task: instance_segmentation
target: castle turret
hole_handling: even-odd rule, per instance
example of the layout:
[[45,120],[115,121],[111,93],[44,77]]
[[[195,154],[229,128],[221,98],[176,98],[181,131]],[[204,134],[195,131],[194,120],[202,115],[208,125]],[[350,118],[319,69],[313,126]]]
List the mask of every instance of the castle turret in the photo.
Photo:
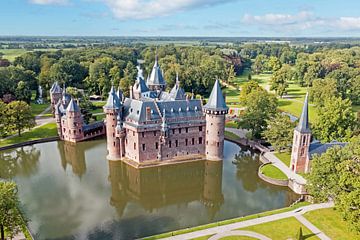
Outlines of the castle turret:
[[147,86],[148,86],[150,90],[154,91],[155,90],[165,90],[166,84],[160,67],[158,63],[158,57],[156,52],[154,67],[153,65],[152,71],[150,75],[147,80]]
[[67,132],[67,140],[73,142],[77,142],[83,140],[84,136],[83,129],[83,120],[81,114],[80,109],[74,100],[72,97],[66,109]]
[[220,85],[219,80],[216,80],[207,104],[203,106],[203,110],[206,116],[206,145],[205,152],[207,160],[222,160],[223,156],[224,140],[225,120],[225,116],[228,112],[228,108],[226,105],[224,97],[222,93]]
[[58,102],[55,107],[55,118],[57,126],[57,130],[59,138],[62,140],[63,140],[62,124],[61,119],[62,115],[61,111],[60,107],[61,109],[61,101],[59,98]]
[[122,113],[122,109],[120,109],[117,116],[117,123],[115,131],[116,131],[115,135],[116,137],[119,141],[119,149],[120,153],[119,155],[121,160],[125,155],[125,139],[126,133],[124,127],[123,129]]
[[119,113],[120,110],[121,112],[123,107],[118,96],[112,85],[110,92],[109,93],[109,94],[106,105],[104,107],[104,111],[106,115],[106,120],[105,124],[106,124],[107,146],[108,154],[107,158],[110,160],[117,160],[121,159],[120,148],[120,142],[116,135],[117,117]]
[[291,168],[294,172],[298,172],[305,173],[309,171],[309,148],[311,140],[311,131],[309,126],[308,115],[308,94],[307,92],[305,99],[301,116],[299,122],[297,126],[294,130],[293,144],[292,148],[291,161]]
[[59,82],[54,82],[50,90],[50,96],[52,112],[54,115],[55,111],[55,107],[59,100],[61,99],[62,95],[62,91],[58,83]]

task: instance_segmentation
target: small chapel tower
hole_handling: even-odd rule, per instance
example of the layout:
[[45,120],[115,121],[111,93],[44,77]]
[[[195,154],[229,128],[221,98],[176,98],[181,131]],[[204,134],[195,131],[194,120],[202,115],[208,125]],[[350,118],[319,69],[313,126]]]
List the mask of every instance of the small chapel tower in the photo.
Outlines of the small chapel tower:
[[228,112],[228,108],[221,90],[219,80],[216,80],[212,90],[211,94],[207,103],[203,108],[206,116],[206,141],[205,152],[207,160],[222,160],[223,156],[224,140],[225,120],[225,116]]
[[294,134],[293,141],[291,157],[291,170],[297,173],[306,173],[310,170],[309,167],[309,148],[311,140],[311,131],[309,126],[308,115],[308,94],[307,92],[305,99],[301,116],[298,125],[294,130]]

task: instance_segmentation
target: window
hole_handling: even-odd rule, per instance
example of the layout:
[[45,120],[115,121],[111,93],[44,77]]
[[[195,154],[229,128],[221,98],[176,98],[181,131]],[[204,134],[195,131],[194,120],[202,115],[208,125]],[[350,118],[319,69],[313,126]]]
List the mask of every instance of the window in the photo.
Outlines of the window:
[[134,150],[136,150],[136,143],[134,143]]
[[192,139],[192,145],[196,144],[195,143],[195,139],[193,137]]
[[81,133],[81,129],[79,129],[79,133]]
[[126,138],[125,140],[126,146],[128,144],[128,140]]
[[154,133],[154,136],[156,136],[156,131],[152,132]]
[[199,130],[201,133],[202,130],[202,126],[199,126]]
[[142,136],[144,139],[144,132],[142,132]]
[[158,142],[155,142],[155,148],[158,149]]
[[208,141],[206,141],[206,145],[208,145]]
[[172,129],[172,133],[175,134],[175,129]]
[[135,136],[135,131],[133,131],[133,136]]
[[142,144],[142,150],[145,151],[146,147],[145,149],[145,144]]
[[219,147],[219,142],[217,142],[217,147]]
[[202,137],[199,137],[199,144],[202,144]]
[[116,145],[115,140],[113,143],[114,148]]
[[178,140],[175,140],[175,146],[178,147]]
[[186,127],[186,133],[188,133],[188,127]]
[[185,145],[188,146],[188,139],[185,139]]
[[173,142],[169,141],[169,148],[171,148],[172,143]]
[[181,134],[181,128],[179,128],[179,134]]

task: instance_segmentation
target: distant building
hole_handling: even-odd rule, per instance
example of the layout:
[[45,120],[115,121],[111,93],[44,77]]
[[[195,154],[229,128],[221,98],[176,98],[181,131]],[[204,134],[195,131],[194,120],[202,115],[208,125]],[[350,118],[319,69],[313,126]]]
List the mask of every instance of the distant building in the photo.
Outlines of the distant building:
[[346,145],[346,143],[339,142],[335,141],[328,143],[323,144],[318,141],[311,141],[312,135],[309,124],[308,115],[308,92],[306,95],[302,112],[299,122],[297,126],[294,130],[294,134],[293,141],[290,166],[292,171],[299,173],[309,173],[311,166],[311,160],[316,154],[320,155],[327,151],[330,147],[338,146],[342,147]]
[[106,133],[108,156],[109,160],[124,160],[136,166],[157,163],[164,161],[178,161],[198,159],[221,160],[223,156],[225,117],[228,111],[218,80],[216,80],[207,104],[203,106],[201,100],[186,96],[185,91],[181,88],[178,76],[175,84],[169,93],[165,91],[166,83],[156,57],[154,65],[146,83],[140,68],[135,84],[130,87],[130,97],[125,97],[120,89],[116,90],[112,86],[106,103],[103,108],[106,115],[105,123],[99,122],[88,125],[84,123],[78,104],[55,82],[50,90],[51,104],[55,115],[60,139],[72,142],[77,142],[92,138]]

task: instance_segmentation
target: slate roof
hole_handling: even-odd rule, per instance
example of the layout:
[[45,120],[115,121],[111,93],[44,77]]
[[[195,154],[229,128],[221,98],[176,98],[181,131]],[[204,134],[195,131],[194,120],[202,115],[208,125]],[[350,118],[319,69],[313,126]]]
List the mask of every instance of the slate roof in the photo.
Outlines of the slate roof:
[[309,133],[311,132],[309,127],[308,112],[308,93],[307,93],[305,98],[303,107],[301,116],[298,124],[296,128],[296,130],[297,130],[302,133]]
[[104,108],[111,109],[119,109],[121,106],[121,102],[116,92],[115,91],[113,86],[112,86],[110,91],[109,94],[106,105],[105,104]]
[[88,131],[94,129],[99,128],[103,126],[104,126],[104,122],[102,121],[98,121],[90,124],[86,124],[88,125],[83,126],[83,130],[86,131]]
[[220,84],[218,79],[217,79],[214,84],[213,88],[208,101],[206,105],[205,104],[204,109],[214,110],[219,111],[224,110],[228,110],[224,97],[221,90]]
[[182,100],[186,98],[185,92],[180,86],[178,82],[174,85],[174,86],[170,92],[169,97],[172,100]]
[[150,75],[147,80],[147,85],[166,85],[165,80],[164,80],[160,66],[159,67],[157,56],[156,56],[154,65],[152,69],[152,71]]
[[72,97],[66,109],[67,112],[80,112],[80,109],[76,102]]
[[326,152],[328,149],[336,146],[343,147],[347,145],[347,143],[335,141],[333,141],[329,143],[324,143],[324,144],[318,141],[315,141],[311,143],[309,149],[309,156],[311,160],[316,154],[320,155]]
[[150,100],[138,100],[134,99],[126,98],[124,104],[124,111],[125,119],[130,119],[136,122],[140,123],[144,123],[146,120],[146,108],[150,106],[151,112],[151,120],[162,120],[162,116],[159,114],[163,114],[164,109],[165,111],[167,121],[172,118],[187,117],[199,117],[203,116],[202,109],[201,101],[196,99],[192,100],[188,100],[166,101],[167,100],[159,101]]
[[61,93],[62,91],[57,81],[53,83],[50,90],[51,93]]
[[139,76],[137,79],[137,90],[142,93],[150,91],[149,90],[149,89],[146,84],[144,79],[143,78]]

